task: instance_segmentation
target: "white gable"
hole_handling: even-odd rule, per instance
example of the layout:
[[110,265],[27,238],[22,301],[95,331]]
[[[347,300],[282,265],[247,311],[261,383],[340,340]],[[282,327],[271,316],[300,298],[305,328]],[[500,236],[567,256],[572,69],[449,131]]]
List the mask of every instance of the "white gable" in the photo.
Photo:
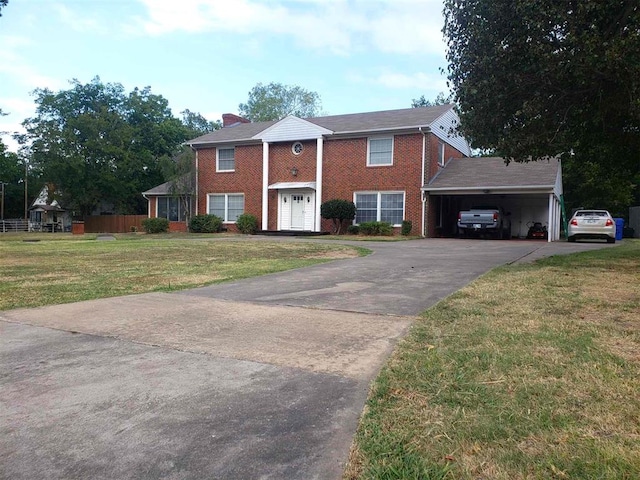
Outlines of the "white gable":
[[320,138],[324,135],[329,135],[333,133],[332,131],[309,122],[294,116],[288,116],[275,124],[252,137],[254,139],[258,139],[267,142],[279,142],[284,141],[307,140]]
[[467,156],[471,156],[471,152],[470,147],[466,139],[453,131],[459,124],[459,118],[453,109],[450,109],[430,124],[430,128],[433,134],[452,146],[462,153]]
[[[34,200],[31,205],[31,207],[39,206],[43,206],[47,205],[48,193],[48,186],[44,185],[37,197]],[[58,207],[61,205],[55,199],[51,202],[51,206]]]

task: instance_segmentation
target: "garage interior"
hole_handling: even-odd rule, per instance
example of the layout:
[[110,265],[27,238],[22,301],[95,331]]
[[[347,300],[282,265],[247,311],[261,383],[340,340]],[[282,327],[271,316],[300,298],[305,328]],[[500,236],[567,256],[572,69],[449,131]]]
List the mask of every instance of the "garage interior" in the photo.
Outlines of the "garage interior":
[[457,212],[479,206],[495,206],[501,208],[508,216],[511,222],[511,238],[526,238],[529,227],[534,222],[538,222],[547,227],[549,234],[548,241],[560,240],[561,226],[562,175],[560,162],[555,159],[537,162],[505,164],[504,159],[497,157],[480,157],[476,158],[451,159],[423,190],[428,205],[427,214],[427,225],[434,226],[429,229],[428,236],[445,237],[457,237]]

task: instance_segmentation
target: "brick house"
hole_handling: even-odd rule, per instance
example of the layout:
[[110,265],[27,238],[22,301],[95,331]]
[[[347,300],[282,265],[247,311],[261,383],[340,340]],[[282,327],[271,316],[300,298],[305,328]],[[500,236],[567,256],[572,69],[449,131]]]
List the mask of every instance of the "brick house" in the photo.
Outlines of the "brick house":
[[[397,231],[403,220],[412,221],[414,235],[433,236],[435,227],[428,226],[426,196],[421,189],[444,167],[448,159],[470,156],[469,142],[452,132],[459,120],[451,105],[320,117],[303,119],[291,116],[278,121],[252,123],[233,114],[223,114],[223,128],[187,142],[196,153],[195,214],[210,213],[220,216],[229,230],[233,232],[235,219],[243,212],[257,216],[260,230],[279,231],[329,231],[332,227],[331,222],[320,217],[320,203],[336,198],[353,201],[357,207],[356,223],[373,220],[389,221]],[[156,216],[159,204],[169,202],[152,189],[144,194],[149,200],[149,216]]]

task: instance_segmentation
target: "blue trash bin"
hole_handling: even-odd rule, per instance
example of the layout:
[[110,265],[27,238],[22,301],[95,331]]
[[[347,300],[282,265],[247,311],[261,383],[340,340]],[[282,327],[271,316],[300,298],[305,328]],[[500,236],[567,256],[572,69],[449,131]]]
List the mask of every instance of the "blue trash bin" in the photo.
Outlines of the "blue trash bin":
[[618,241],[623,239],[624,224],[625,222],[623,218],[614,218],[614,219],[616,226],[616,230],[615,239]]

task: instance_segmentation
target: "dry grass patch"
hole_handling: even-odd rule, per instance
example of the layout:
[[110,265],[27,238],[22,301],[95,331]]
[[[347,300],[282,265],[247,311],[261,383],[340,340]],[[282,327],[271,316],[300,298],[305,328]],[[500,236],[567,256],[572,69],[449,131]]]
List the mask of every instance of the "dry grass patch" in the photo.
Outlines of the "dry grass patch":
[[373,386],[352,451],[352,462],[345,474],[346,479],[511,479],[558,478],[593,479],[640,479],[640,473],[640,323],[640,241],[626,241],[619,247],[575,255],[554,257],[534,264],[498,268],[426,312],[390,359]]
[[31,307],[121,295],[158,291],[171,291],[281,271],[364,254],[366,250],[347,246],[306,243],[239,241],[218,241],[201,238],[196,241],[148,236],[124,236],[115,241],[80,240],[75,238],[48,240],[43,237],[40,242],[24,242],[21,237],[0,242],[0,310],[22,307]]

